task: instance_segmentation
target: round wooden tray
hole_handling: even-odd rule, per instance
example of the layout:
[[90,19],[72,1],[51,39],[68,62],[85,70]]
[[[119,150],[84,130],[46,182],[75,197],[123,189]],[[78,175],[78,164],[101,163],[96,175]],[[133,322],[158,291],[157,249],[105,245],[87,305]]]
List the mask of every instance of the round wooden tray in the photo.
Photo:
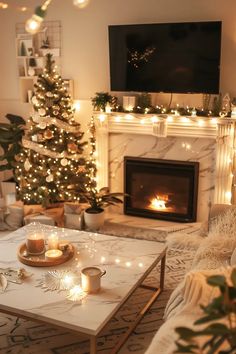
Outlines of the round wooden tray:
[[49,260],[45,259],[45,254],[44,254],[37,256],[31,255],[27,255],[27,251],[26,244],[24,243],[19,246],[17,254],[18,258],[22,263],[30,266],[39,267],[44,267],[53,266],[57,265],[62,264],[71,259],[74,255],[75,247],[71,244],[69,244],[68,248],[64,251],[61,257],[54,260]]

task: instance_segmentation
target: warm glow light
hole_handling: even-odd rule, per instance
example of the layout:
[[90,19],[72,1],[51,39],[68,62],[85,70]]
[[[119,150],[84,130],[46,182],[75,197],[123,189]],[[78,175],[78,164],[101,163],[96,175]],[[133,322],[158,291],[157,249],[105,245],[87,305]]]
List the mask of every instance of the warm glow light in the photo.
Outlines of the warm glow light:
[[216,125],[217,123],[217,118],[212,118],[210,121],[211,123]]
[[154,123],[159,121],[159,119],[155,116],[154,115],[151,119],[152,122]]
[[7,9],[8,8],[8,4],[6,3],[0,2],[0,9]]
[[225,191],[225,195],[228,201],[230,202],[232,197],[232,195],[231,191],[227,191],[226,193]]
[[43,21],[43,18],[35,14],[33,14],[31,18],[26,21],[26,23],[25,28],[28,33],[34,34],[38,32]]
[[73,4],[79,8],[80,8],[80,9],[85,7],[89,4],[89,0],[73,0]]
[[106,120],[106,116],[104,114],[100,114],[102,115],[99,115],[99,120],[100,122],[104,122]]
[[168,116],[167,119],[168,122],[173,122],[173,117],[172,116]]
[[127,267],[131,267],[131,262],[127,262],[125,263]]
[[198,120],[198,125],[201,126],[205,125],[204,124],[204,121],[201,119]]
[[71,289],[70,290],[68,296],[67,294],[67,299],[71,300],[72,301],[79,301],[83,299],[86,295],[82,289],[80,285],[77,285],[75,286]]
[[117,116],[113,119],[117,122],[120,122],[121,121],[121,117],[119,116]]
[[81,106],[79,101],[75,101],[74,104],[74,108],[77,112],[80,111]]
[[161,198],[157,196],[156,198],[152,199],[151,203],[151,207],[154,209],[158,210],[162,209],[166,209],[166,200],[160,199]]
[[189,118],[185,117],[181,117],[181,121],[184,123],[187,123],[191,120]]
[[124,117],[128,120],[132,120],[133,118],[134,117],[130,114],[128,114]]

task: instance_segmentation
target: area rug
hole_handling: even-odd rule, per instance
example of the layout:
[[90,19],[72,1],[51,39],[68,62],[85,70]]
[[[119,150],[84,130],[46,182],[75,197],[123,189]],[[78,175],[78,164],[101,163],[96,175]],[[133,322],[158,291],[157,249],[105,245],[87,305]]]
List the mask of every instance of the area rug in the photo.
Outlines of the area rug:
[[[89,342],[84,337],[69,333],[68,331],[63,331],[49,325],[45,325],[3,314],[0,314],[0,354],[89,354]],[[181,280],[190,266],[193,254],[189,251],[168,250],[165,277],[165,290],[155,302],[120,350],[118,354],[144,354],[156,332],[163,322],[162,318],[165,306],[172,291]],[[137,315],[138,311],[150,296],[150,292],[143,289],[138,289],[129,300],[109,323],[97,341],[98,354],[109,354],[120,336],[126,332],[130,325]],[[155,284],[159,275],[159,269],[157,268],[146,281],[149,284]]]

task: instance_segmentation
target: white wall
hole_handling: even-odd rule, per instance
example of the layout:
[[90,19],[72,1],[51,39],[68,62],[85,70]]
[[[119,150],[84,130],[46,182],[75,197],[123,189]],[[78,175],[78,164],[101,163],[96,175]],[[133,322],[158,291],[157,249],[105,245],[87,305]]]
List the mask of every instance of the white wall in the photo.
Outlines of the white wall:
[[[74,79],[75,97],[86,102],[85,107],[89,107],[88,103],[96,91],[109,91],[109,73],[108,40],[107,28],[109,24],[147,23],[160,22],[212,20],[223,20],[223,28],[221,70],[221,89],[222,93],[229,92],[232,96],[236,96],[236,56],[234,44],[236,40],[236,0],[146,0],[92,0],[88,7],[82,10],[76,9],[73,5],[71,0],[53,0],[48,10],[47,20],[60,20],[62,24],[62,76]],[[36,5],[42,4],[42,0],[6,0],[10,5],[8,10],[0,11],[0,46],[1,50],[0,61],[0,120],[5,113],[9,112],[18,114],[27,115],[30,109],[29,105],[19,103],[18,81],[17,76],[15,52],[15,23],[23,22],[29,17],[31,13],[22,13],[16,9],[21,5],[31,6],[32,12]],[[91,113],[90,109],[84,108],[79,118],[84,121]],[[190,103],[189,95],[181,97],[181,104],[185,102]],[[172,102],[179,100],[176,95]],[[202,99],[197,97],[200,105]]]

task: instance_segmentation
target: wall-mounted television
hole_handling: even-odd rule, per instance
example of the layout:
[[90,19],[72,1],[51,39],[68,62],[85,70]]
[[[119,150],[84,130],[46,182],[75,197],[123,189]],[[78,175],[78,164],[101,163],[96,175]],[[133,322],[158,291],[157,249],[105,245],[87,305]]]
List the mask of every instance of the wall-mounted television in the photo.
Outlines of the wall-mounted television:
[[220,21],[205,22],[168,23],[148,24],[126,25],[112,25],[108,27],[109,37],[110,73],[111,91],[154,92],[179,93],[204,93],[215,94],[219,93],[220,69],[221,39],[221,29],[222,25]]

